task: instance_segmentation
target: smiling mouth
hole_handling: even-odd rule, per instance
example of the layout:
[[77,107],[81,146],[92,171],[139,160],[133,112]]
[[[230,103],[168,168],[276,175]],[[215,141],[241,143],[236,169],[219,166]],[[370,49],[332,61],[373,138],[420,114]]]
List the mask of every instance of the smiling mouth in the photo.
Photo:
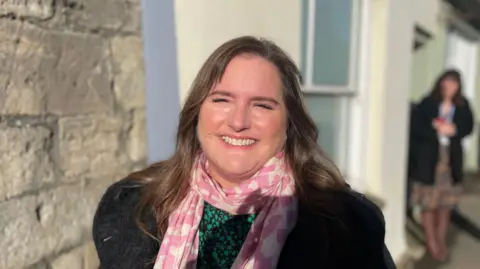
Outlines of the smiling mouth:
[[230,145],[237,146],[249,146],[253,145],[256,141],[257,140],[251,139],[240,139],[232,138],[227,136],[223,136],[221,137],[223,141]]

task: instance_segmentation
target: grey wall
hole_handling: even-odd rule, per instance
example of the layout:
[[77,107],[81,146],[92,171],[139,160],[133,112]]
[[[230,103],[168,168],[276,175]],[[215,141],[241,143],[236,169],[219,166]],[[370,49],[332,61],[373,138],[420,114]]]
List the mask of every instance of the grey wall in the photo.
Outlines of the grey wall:
[[175,146],[175,135],[180,107],[178,85],[177,62],[175,29],[174,8],[174,4],[172,0],[163,1],[151,0],[142,0],[142,14],[146,86],[146,113],[148,156],[149,163],[161,160],[168,157],[173,153]]

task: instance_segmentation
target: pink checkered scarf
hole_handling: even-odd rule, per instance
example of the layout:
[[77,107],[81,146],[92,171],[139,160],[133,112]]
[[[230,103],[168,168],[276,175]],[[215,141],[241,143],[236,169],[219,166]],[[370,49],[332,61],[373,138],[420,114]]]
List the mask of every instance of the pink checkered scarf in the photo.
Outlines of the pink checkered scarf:
[[169,225],[164,238],[155,264],[154,269],[164,269],[195,268],[198,254],[199,242],[199,225],[202,218],[204,203],[205,201],[217,208],[233,214],[258,214],[232,267],[236,269],[264,269],[275,268],[282,249],[288,235],[295,225],[297,214],[297,202],[294,196],[295,189],[293,176],[285,161],[283,151],[267,162],[265,166],[250,179],[238,186],[231,189],[224,189],[208,175],[208,163],[203,154],[198,159],[192,174],[191,189],[179,206],[169,217]]

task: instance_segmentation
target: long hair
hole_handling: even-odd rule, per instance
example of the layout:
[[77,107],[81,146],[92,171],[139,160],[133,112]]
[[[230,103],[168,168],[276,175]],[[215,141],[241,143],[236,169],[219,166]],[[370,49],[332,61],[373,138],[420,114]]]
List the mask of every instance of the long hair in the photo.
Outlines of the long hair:
[[457,84],[458,85],[458,89],[456,93],[452,99],[452,101],[456,106],[460,106],[464,104],[464,98],[462,92],[462,79],[461,75],[459,71],[454,69],[448,69],[439,76],[436,81],[430,93],[430,97],[432,97],[435,101],[440,102],[442,102],[444,98],[443,95],[443,89],[442,84],[445,79],[450,79],[454,80]]
[[275,65],[281,78],[283,86],[283,97],[286,105],[288,121],[285,151],[286,157],[293,171],[296,187],[296,193],[300,203],[316,209],[328,208],[330,204],[327,197],[318,194],[324,190],[329,189],[342,190],[348,188],[337,168],[325,155],[317,143],[318,132],[314,122],[307,112],[303,100],[300,71],[290,57],[280,48],[270,41],[249,36],[245,36],[230,40],[217,48],[200,69],[193,83],[180,115],[176,139],[176,150],[171,158],[152,165],[144,170],[131,174],[130,178],[141,180],[146,184],[141,201],[139,205],[138,220],[140,227],[146,232],[146,224],[142,217],[152,209],[156,217],[158,233],[161,238],[168,227],[168,218],[185,196],[188,190],[192,168],[201,148],[196,132],[200,108],[215,83],[221,80],[227,66],[231,60],[237,56],[247,54],[258,56]]

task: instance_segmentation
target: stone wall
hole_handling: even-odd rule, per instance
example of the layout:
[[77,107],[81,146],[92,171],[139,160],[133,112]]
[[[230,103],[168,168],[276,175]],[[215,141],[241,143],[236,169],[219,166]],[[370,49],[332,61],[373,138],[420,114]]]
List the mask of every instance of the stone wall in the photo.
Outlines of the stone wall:
[[142,47],[140,35],[140,0],[0,0],[0,269],[34,268],[41,269],[92,269],[98,267],[96,253],[91,242],[91,224],[99,199],[108,185],[124,176],[130,171],[143,166],[146,159],[145,138],[144,89]]

